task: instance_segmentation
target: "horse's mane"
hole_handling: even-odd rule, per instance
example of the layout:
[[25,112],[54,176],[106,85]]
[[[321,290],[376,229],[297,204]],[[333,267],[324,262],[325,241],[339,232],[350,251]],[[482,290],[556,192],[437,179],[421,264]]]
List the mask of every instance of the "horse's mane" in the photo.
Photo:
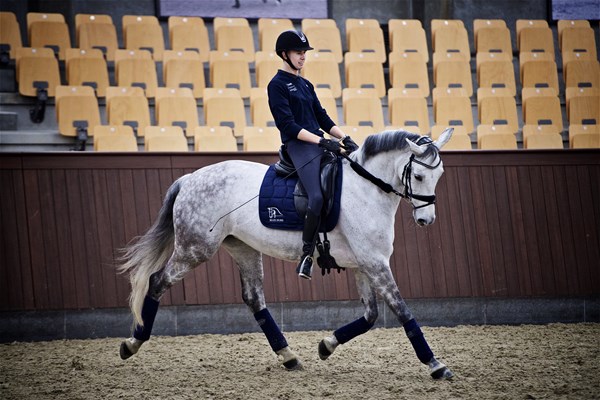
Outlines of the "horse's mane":
[[[415,142],[424,137],[404,130],[396,130],[394,131],[386,131],[373,135],[368,136],[365,140],[363,146],[361,147],[362,153],[358,156],[361,157],[363,162],[376,155],[382,152],[397,150],[402,150],[409,146],[405,139]],[[422,156],[426,157],[430,155],[435,157],[438,153],[438,148],[435,146],[427,146],[425,152]]]

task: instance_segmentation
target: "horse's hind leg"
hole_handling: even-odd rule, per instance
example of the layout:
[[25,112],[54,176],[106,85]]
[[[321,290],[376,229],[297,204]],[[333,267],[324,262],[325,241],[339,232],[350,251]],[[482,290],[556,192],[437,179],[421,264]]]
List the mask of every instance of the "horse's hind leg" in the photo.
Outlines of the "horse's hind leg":
[[266,306],[263,287],[263,273],[262,254],[239,240],[232,237],[227,237],[223,243],[223,247],[228,251],[235,260],[239,268],[242,288],[242,297],[245,303],[251,310],[255,318],[265,335],[273,351],[282,358],[282,362],[285,368],[292,370],[302,368],[301,362],[296,354],[290,350],[286,339]]
[[333,335],[325,338],[320,342],[318,348],[319,356],[322,360],[326,360],[334,351],[339,344],[344,344],[357,336],[366,332],[375,324],[378,316],[378,311],[376,293],[372,288],[366,276],[360,270],[354,270],[355,278],[361,301],[365,308],[364,316],[336,330]]
[[120,349],[120,355],[122,359],[126,359],[137,353],[142,344],[150,338],[151,333],[155,317],[157,313],[160,300],[164,293],[177,282],[183,278],[186,273],[200,262],[193,262],[174,253],[165,266],[165,267],[150,276],[149,281],[149,287],[143,303],[141,314],[143,325],[136,324],[132,337],[122,342]]

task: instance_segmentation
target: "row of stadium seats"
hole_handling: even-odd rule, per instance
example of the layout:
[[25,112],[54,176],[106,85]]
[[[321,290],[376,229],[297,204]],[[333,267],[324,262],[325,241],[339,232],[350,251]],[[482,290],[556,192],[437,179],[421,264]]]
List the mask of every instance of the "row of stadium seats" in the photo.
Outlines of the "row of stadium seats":
[[[143,136],[144,127],[150,125],[147,100],[139,97],[155,98],[156,123],[160,126],[178,124],[188,134],[199,124],[196,99],[203,98],[204,119],[209,126],[230,124],[238,138],[246,125],[243,98],[250,98],[250,114],[253,126],[264,127],[273,125],[263,88],[281,63],[273,52],[256,52],[250,60],[243,49],[234,48],[229,51],[210,51],[208,59],[211,88],[206,88],[202,52],[190,50],[162,50],[162,77],[166,87],[159,87],[155,64],[157,53],[150,46],[134,50],[114,49],[115,80],[119,88],[111,87],[108,78],[106,46],[91,46],[99,48],[83,49],[67,49],[64,53],[66,81],[71,86],[85,85],[93,87],[94,96],[106,97],[108,124],[121,123],[112,109],[109,92],[117,89],[135,93],[136,108],[145,110],[139,118],[123,107],[138,135]],[[390,20],[389,89],[386,94],[383,64],[386,54],[360,45],[357,52],[349,51],[343,55],[346,87],[342,87],[337,57],[332,50],[310,52],[303,73],[321,92],[323,105],[335,119],[337,112],[336,98],[342,97],[343,118],[346,125],[371,127],[376,130],[385,129],[380,99],[387,95],[390,125],[405,128],[425,134],[431,132],[426,97],[430,96],[427,44],[421,53],[418,47],[425,41],[424,31],[419,21]],[[519,129],[515,97],[516,89],[509,32],[503,20],[474,20],[476,56],[477,112],[480,123],[477,127],[478,146],[488,133],[511,135],[516,146],[514,135]],[[547,43],[549,27],[545,21],[517,21],[523,124],[523,142],[525,146],[531,131],[551,135],[556,143],[563,129],[554,46]],[[473,92],[469,45],[464,24],[458,20],[433,20],[432,25],[433,65],[433,126],[455,125],[458,132],[475,132],[470,98]],[[584,54],[570,60],[563,68],[567,117],[571,137],[582,132],[598,132],[599,71],[594,38],[581,40],[578,47],[569,46],[571,32],[589,32],[589,21],[559,21],[559,42],[564,54]],[[31,96],[55,96],[54,90],[61,82],[56,56],[61,52],[51,48],[21,48],[16,51],[16,76],[21,94]],[[379,36],[381,29],[375,20],[346,20],[347,44],[358,43],[361,39],[353,38],[352,30],[362,33],[356,37]],[[228,108],[227,122],[213,116],[206,93],[232,93],[235,112]],[[291,27],[280,20],[262,20],[259,24],[259,36],[270,29],[277,32]],[[78,15],[78,36],[85,25],[109,24],[103,16]],[[303,20],[303,29],[330,30],[335,26],[334,20]],[[249,26],[245,19],[215,19],[215,38],[223,26]],[[124,34],[127,26],[158,25],[156,18],[123,18]],[[199,26],[200,19],[173,17],[168,28]],[[179,100],[162,101],[164,93],[186,93],[185,107]],[[258,89],[251,86],[249,64],[254,61]],[[61,134],[72,135],[74,129],[70,121],[59,129]],[[409,28],[419,33],[409,45],[397,38],[410,37]],[[170,106],[174,111],[160,113],[159,101]],[[345,101],[357,92],[368,99]],[[179,114],[166,121],[161,115]],[[32,15],[32,26],[40,15]],[[311,38],[311,45],[322,50]],[[380,43],[379,38],[368,43]]]
[[[208,30],[201,17],[172,17],[168,21],[168,47],[173,50],[192,50],[198,52],[204,62],[208,61],[210,48],[222,51],[238,51],[245,54],[249,62],[254,61],[255,50],[253,32],[246,18],[217,18],[213,19],[214,46],[210,46]],[[72,47],[69,32],[69,27],[62,14],[29,12],[26,17],[29,47],[40,47],[51,46],[61,61],[66,58],[66,49]],[[119,48],[116,28],[110,15],[76,14],[75,19],[75,47],[84,49],[99,48],[110,62],[114,59],[114,51]],[[125,49],[148,49],[156,61],[162,61],[162,54],[166,48],[163,31],[157,17],[149,15],[124,15],[121,22]],[[349,18],[345,20],[346,46],[348,52],[374,53],[382,63],[386,60],[386,53],[383,30],[378,20]],[[557,25],[559,46],[564,55],[596,60],[596,51],[594,33],[588,20],[560,20]],[[470,60],[471,46],[463,21],[435,19],[431,21],[431,52],[440,54],[451,53]],[[388,24],[388,36],[390,52],[416,52],[429,62],[429,52],[423,27],[419,20],[389,19]],[[511,33],[503,19],[474,19],[473,24],[473,47],[476,52],[512,53]],[[554,56],[554,45],[553,34],[546,20],[516,20],[515,32],[518,52],[542,52]],[[334,19],[303,19],[300,24],[316,51],[332,53],[339,64],[343,61],[342,41],[339,29]],[[259,18],[258,23],[258,42],[260,51],[272,51],[277,37],[281,31],[295,28],[290,19]],[[11,57],[15,59],[15,51],[23,45],[17,19],[13,13],[1,11],[2,43],[10,46]]]

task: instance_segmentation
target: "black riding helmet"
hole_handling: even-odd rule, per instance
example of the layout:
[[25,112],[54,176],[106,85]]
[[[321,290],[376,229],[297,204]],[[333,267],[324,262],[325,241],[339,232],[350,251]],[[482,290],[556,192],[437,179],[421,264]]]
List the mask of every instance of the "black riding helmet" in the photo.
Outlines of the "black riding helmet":
[[288,30],[281,33],[277,39],[275,48],[277,55],[283,59],[289,64],[292,69],[297,70],[297,68],[290,62],[289,57],[285,58],[283,57],[282,52],[294,51],[302,51],[313,50],[309,43],[308,38],[300,31],[292,30]]

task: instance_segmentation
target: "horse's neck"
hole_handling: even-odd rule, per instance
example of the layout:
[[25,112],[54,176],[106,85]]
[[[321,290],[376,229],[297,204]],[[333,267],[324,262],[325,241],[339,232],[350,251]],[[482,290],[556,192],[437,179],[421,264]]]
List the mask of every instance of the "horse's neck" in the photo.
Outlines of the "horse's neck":
[[[407,163],[409,155],[405,152],[397,151],[382,152],[366,160],[360,155],[354,159],[359,163],[370,173],[374,176],[389,184],[396,190],[400,191],[403,189],[401,185],[401,177],[397,174],[401,172],[401,167]],[[387,204],[390,213],[395,214],[400,201],[400,197],[392,193],[386,193],[373,183],[362,177],[358,176],[358,184],[357,191],[371,199],[374,196],[381,196],[379,203],[382,205]],[[355,174],[348,164],[347,173]]]

